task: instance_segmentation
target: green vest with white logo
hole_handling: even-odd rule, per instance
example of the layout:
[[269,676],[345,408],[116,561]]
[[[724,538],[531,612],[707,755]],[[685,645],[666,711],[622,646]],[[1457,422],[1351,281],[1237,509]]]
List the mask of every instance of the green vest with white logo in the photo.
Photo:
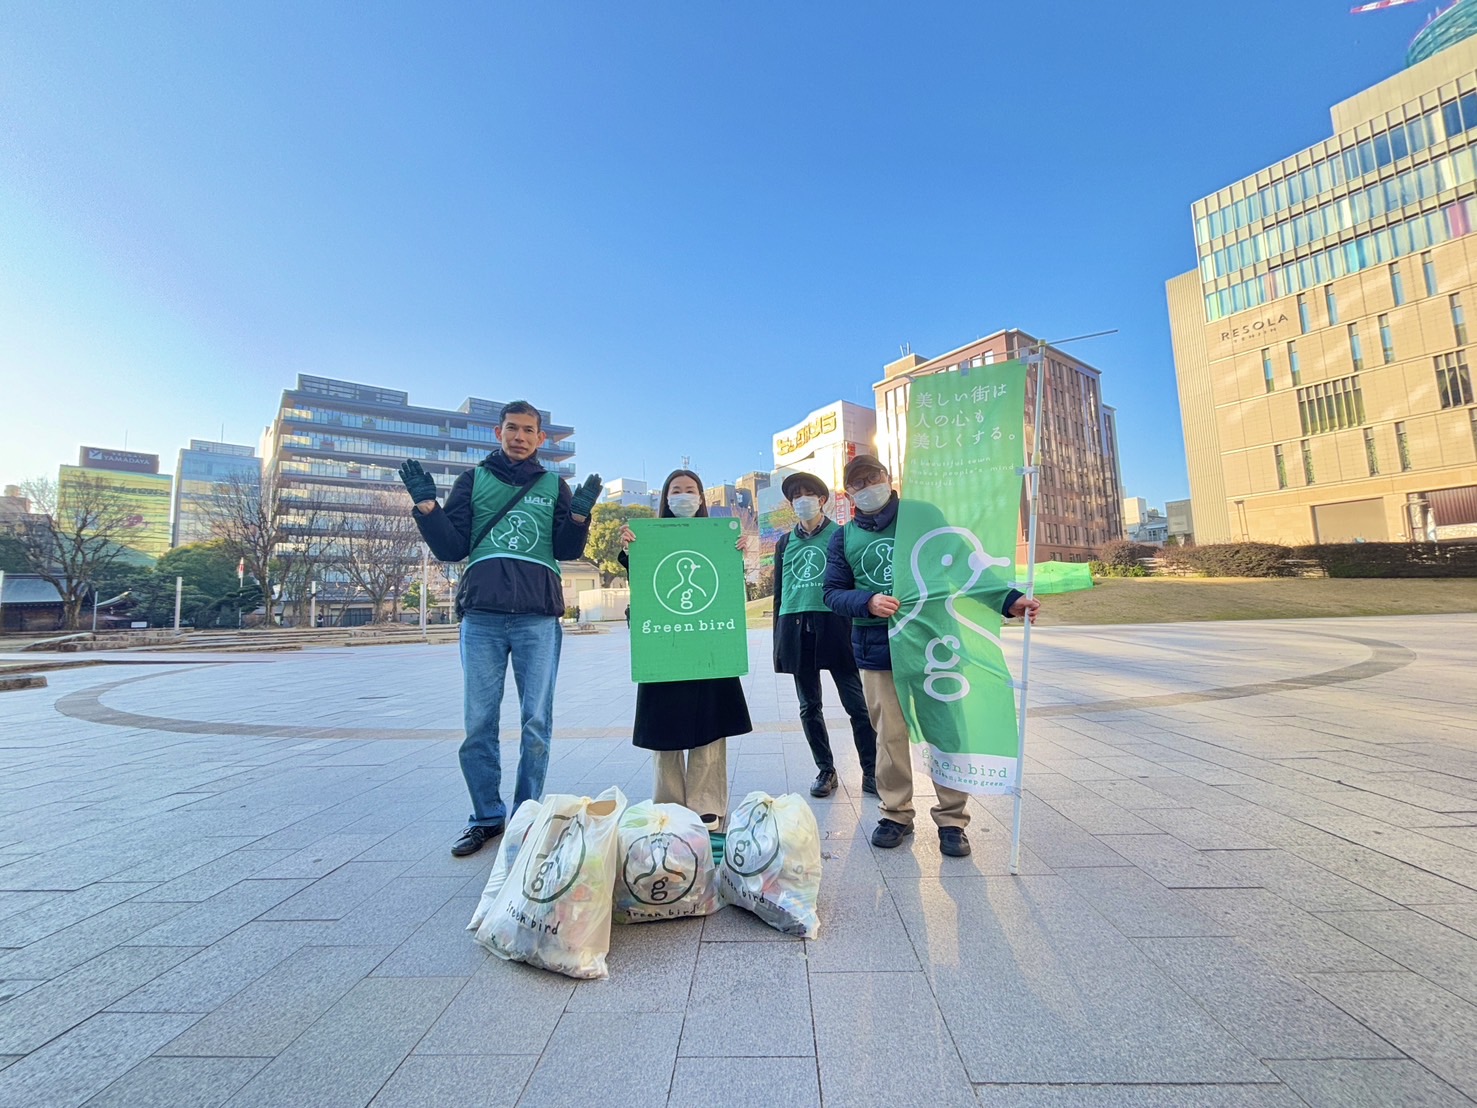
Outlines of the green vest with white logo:
[[[547,471],[498,522],[470,555],[468,565],[488,558],[503,557],[532,562],[545,566],[558,575],[560,568],[553,552],[554,509],[560,492],[558,475]],[[521,486],[509,485],[483,466],[475,468],[472,496],[472,530],[474,537],[482,523],[518,496]]]
[[[893,555],[896,526],[896,515],[891,523],[885,530],[871,531],[860,528],[854,520],[843,528],[844,553],[853,573],[857,588],[886,595],[893,595]],[[858,625],[882,625],[888,623],[887,619],[870,617],[852,619]]]
[[831,520],[826,520],[814,534],[807,535],[801,530],[792,531],[786,545],[783,560],[783,578],[779,612],[781,616],[811,612],[829,611],[822,599],[827,550],[831,536]]

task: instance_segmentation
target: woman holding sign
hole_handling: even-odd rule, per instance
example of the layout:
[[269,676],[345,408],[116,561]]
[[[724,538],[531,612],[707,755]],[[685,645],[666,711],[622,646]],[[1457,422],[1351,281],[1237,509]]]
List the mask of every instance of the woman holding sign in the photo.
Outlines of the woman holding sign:
[[[751,732],[752,725],[739,677],[723,677],[697,680],[645,681],[638,683],[633,739],[634,746],[654,752],[654,801],[681,804],[698,814],[710,830],[722,829],[728,805],[726,738]],[[662,519],[705,518],[708,514],[700,478],[690,470],[677,469],[664,480],[657,515]],[[679,564],[674,567],[676,586],[694,592],[712,585]],[[629,569],[628,549],[637,536],[626,526],[622,531],[621,565]],[[633,631],[650,613],[632,612]],[[736,544],[741,551],[745,543],[741,537]]]

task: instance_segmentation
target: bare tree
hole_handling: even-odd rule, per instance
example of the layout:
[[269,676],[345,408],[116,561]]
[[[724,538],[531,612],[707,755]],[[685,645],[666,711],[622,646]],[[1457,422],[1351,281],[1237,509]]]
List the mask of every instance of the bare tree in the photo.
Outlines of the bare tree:
[[62,598],[66,628],[79,628],[82,608],[96,581],[119,564],[136,556],[125,544],[140,524],[126,497],[117,487],[78,471],[63,485],[42,476],[24,483],[23,493],[31,502],[32,512],[19,527],[19,537],[29,569],[55,587]]
[[385,611],[386,600],[400,593],[410,575],[420,567],[420,534],[407,509],[403,496],[387,491],[370,494],[363,510],[341,512],[333,530],[337,566],[347,578],[372,603],[374,623],[390,618]]
[[283,534],[284,518],[279,496],[279,485],[268,469],[258,481],[242,473],[232,473],[216,484],[203,506],[213,537],[223,541],[228,551],[243,563],[245,573],[253,577],[261,587],[269,612],[272,601],[272,559]]

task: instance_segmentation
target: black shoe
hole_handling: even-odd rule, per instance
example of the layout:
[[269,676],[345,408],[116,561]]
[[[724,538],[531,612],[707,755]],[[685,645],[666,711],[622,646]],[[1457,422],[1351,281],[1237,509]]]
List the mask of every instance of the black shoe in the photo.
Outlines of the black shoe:
[[503,833],[503,825],[485,826],[475,825],[467,828],[451,848],[451,855],[459,857],[469,856],[476,853],[487,843]]
[[818,775],[815,781],[810,788],[810,794],[814,797],[820,798],[830,796],[838,786],[838,779],[834,770],[823,770]]
[[953,827],[941,827],[939,831],[940,849],[942,854],[954,857],[961,857],[968,856],[971,852],[971,847],[963,828]]
[[912,834],[913,828],[885,818],[880,820],[873,832],[871,838],[872,845],[884,849],[896,848],[906,837]]
[[863,793],[873,796],[878,796],[875,774],[871,773],[863,773],[861,785],[861,789]]

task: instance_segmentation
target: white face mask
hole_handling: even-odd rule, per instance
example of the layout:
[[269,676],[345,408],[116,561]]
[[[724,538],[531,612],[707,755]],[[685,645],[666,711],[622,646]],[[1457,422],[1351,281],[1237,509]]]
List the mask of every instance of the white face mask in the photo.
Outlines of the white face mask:
[[853,502],[858,510],[868,514],[876,512],[886,505],[891,497],[892,491],[890,487],[886,482],[870,485],[852,494]]
[[821,514],[820,502],[819,498],[814,496],[803,496],[795,499],[792,503],[793,510],[801,522],[809,523]]
[[701,498],[698,494],[682,493],[669,493],[668,498],[668,505],[674,516],[682,518],[691,518],[695,516],[701,504]]

